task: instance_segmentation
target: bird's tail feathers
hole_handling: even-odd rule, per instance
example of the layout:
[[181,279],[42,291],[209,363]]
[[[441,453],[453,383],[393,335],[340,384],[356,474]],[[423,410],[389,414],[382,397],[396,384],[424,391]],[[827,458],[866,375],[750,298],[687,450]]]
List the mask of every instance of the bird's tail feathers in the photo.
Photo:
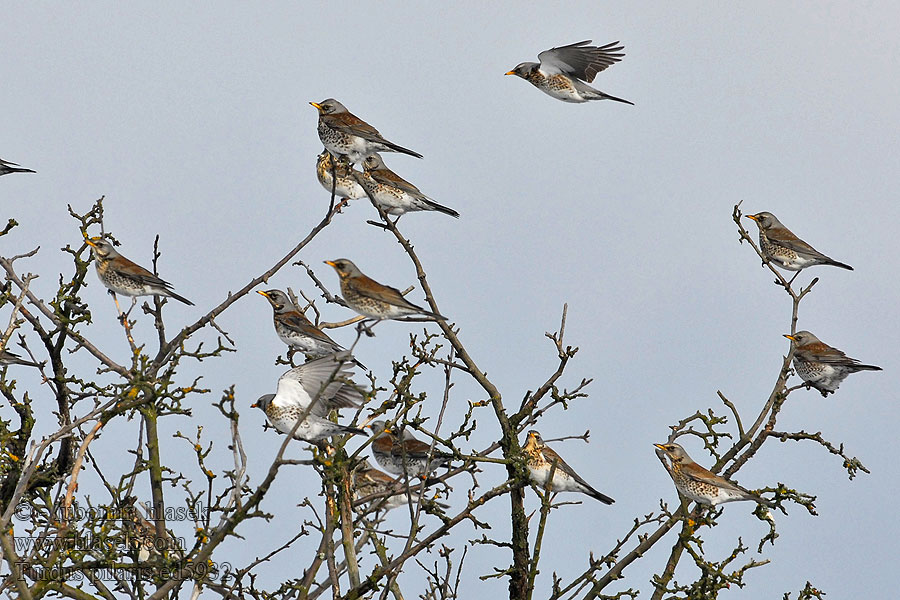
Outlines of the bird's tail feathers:
[[460,214],[455,210],[446,206],[440,204],[430,199],[426,199],[425,201],[428,206],[434,210],[447,214],[456,218],[460,218]]
[[402,153],[418,158],[422,159],[423,155],[411,150],[406,148],[390,142],[384,141],[383,143],[388,147],[397,152]]

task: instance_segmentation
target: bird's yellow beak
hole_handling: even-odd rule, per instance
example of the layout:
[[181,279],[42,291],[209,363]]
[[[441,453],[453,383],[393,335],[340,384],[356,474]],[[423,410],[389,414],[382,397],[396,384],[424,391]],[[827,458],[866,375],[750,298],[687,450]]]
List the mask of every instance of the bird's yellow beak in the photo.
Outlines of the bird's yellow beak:
[[85,243],[92,247],[96,248],[98,246],[97,245],[92,239],[85,237]]
[[506,71],[505,75],[514,75],[517,73],[513,70],[511,70],[507,72]]
[[795,337],[789,334],[783,334],[784,337],[789,339],[793,341],[797,340],[796,339]]
[[264,291],[258,290],[257,293],[264,296],[264,297],[268,298],[270,296]]
[[665,451],[665,449],[664,445],[660,444],[653,444],[655,447],[661,450]]
[[255,402],[249,406],[251,407],[249,408],[258,408],[258,404],[259,403]]
[[754,215],[745,215],[745,217],[755,221],[758,221],[758,218]]
[[336,262],[327,260],[326,261],[322,261],[326,264],[335,268],[337,268]]
[[322,109],[322,105],[316,102],[310,102],[308,103],[321,111]]

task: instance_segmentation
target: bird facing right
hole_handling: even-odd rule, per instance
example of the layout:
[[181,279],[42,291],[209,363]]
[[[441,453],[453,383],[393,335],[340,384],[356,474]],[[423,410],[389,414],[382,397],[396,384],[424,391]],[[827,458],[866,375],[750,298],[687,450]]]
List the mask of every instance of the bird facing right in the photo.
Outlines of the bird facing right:
[[824,397],[836,391],[843,380],[851,374],[863,370],[881,371],[881,367],[861,363],[856,359],[847,357],[845,353],[820,341],[817,337],[808,331],[804,331],[783,335],[792,341],[794,346],[793,366],[796,372],[808,386],[815,387]]
[[728,502],[750,500],[771,507],[775,506],[774,503],[744,489],[735,483],[715,474],[694,462],[683,448],[678,443],[654,444],[657,449],[657,454],[661,456],[666,455],[670,462],[666,467],[668,472],[680,494],[689,499],[701,504],[714,506]]
[[555,469],[550,488],[552,492],[569,491],[574,491],[586,494],[606,504],[614,503],[613,499],[599,492],[591,486],[580,476],[553,450],[545,445],[539,433],[534,430],[530,430],[527,435],[527,439],[523,449],[531,479],[537,486],[542,488],[547,485],[547,480],[555,464]]
[[588,85],[598,73],[619,61],[625,55],[619,51],[625,49],[616,41],[600,47],[589,46],[591,39],[580,42],[543,51],[538,55],[539,63],[523,62],[504,74],[517,76],[524,79],[545,93],[564,102],[577,103],[607,99],[633,105],[630,101],[607,94]]
[[771,213],[765,211],[752,215],[745,216],[756,222],[759,229],[760,248],[767,259],[783,269],[794,271],[799,271],[807,267],[817,265],[830,265],[853,271],[851,266],[834,260],[816,250],[789,230]]

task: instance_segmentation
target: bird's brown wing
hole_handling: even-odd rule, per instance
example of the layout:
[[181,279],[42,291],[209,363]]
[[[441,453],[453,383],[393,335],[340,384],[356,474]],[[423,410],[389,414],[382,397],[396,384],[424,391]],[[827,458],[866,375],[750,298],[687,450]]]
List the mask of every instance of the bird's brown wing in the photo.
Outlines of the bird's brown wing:
[[552,48],[538,54],[542,70],[549,73],[560,72],[577,78],[590,83],[598,73],[621,60],[625,53],[618,52],[625,48],[616,41],[601,47],[583,47],[592,41],[587,40],[565,46]]
[[377,129],[350,113],[337,113],[339,114],[323,115],[323,118],[329,126],[341,132],[361,137],[370,141],[379,142],[386,142]]
[[319,340],[330,343],[336,346],[340,346],[322,331],[314,326],[303,314],[298,311],[291,311],[280,316],[280,320],[286,325],[292,329]]
[[801,355],[801,358],[806,358],[813,361],[825,363],[840,364],[851,362],[859,362],[851,358],[847,357],[845,353],[822,342],[813,342],[797,349],[797,353]]
[[401,177],[389,169],[375,169],[368,172],[375,181],[381,184],[390,186],[401,190],[415,197],[425,197],[418,188]]
[[115,269],[147,285],[160,286],[164,288],[171,287],[171,284],[155,275],[148,270],[121,255],[120,254],[112,265]]
[[810,245],[792,233],[789,229],[782,227],[772,227],[765,232],[766,237],[777,244],[798,252],[824,257],[821,253],[816,250]]
[[363,295],[376,300],[380,300],[396,306],[409,307],[420,310],[420,308],[405,300],[400,291],[395,288],[381,284],[364,275],[359,275],[353,279],[357,291]]

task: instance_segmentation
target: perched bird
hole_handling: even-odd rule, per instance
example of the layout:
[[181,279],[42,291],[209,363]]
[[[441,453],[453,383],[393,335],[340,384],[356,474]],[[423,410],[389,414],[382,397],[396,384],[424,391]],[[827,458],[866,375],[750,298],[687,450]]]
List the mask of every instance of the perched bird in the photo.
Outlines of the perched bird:
[[273,309],[273,317],[275,330],[278,336],[285,344],[302,352],[309,358],[317,358],[343,351],[342,347],[314,325],[297,308],[285,292],[275,289],[257,292],[268,300]]
[[675,443],[654,444],[661,459],[665,456],[669,457],[670,463],[664,463],[679,493],[689,499],[701,504],[716,506],[722,503],[747,500],[751,500],[769,507],[774,507],[775,503],[750,492],[723,477],[714,474],[705,468],[695,463],[681,446]]
[[808,387],[815,387],[824,397],[836,391],[841,383],[849,374],[864,370],[881,371],[881,367],[861,363],[856,359],[848,357],[841,351],[822,342],[814,335],[808,331],[799,331],[792,335],[788,334],[783,335],[794,343],[794,349],[793,364],[796,372],[806,383]]
[[30,169],[20,167],[18,164],[7,161],[0,159],[0,176],[18,172],[23,173],[35,173],[35,171]]
[[399,216],[411,211],[423,211],[430,210],[442,212],[458,219],[459,213],[451,208],[441,205],[425,195],[416,187],[386,167],[381,157],[377,154],[371,154],[363,160],[364,173],[354,172],[355,178],[376,204],[389,215],[395,215]]
[[545,487],[552,468],[556,465],[550,488],[552,492],[571,491],[577,491],[588,495],[608,505],[614,503],[613,499],[601,493],[592,487],[581,477],[553,450],[546,445],[537,431],[532,430],[527,433],[526,445],[522,448],[526,455],[527,465],[533,482],[539,487]]
[[[407,495],[405,488],[399,485],[400,480],[372,467],[368,460],[364,460],[352,473],[352,483],[355,502],[363,501],[372,496],[377,496],[369,500],[371,509],[388,511],[407,504],[411,498],[415,503],[424,491],[417,492]],[[447,508],[448,504],[436,503],[439,507]],[[387,495],[391,490],[395,490],[393,494]]]
[[411,431],[404,429],[399,440],[393,430],[387,427],[384,420],[376,420],[369,425],[373,432],[372,453],[377,463],[384,469],[390,473],[400,475],[407,473],[411,476],[425,477],[427,473],[445,464],[451,460],[451,456],[436,450],[431,451],[431,445],[415,438]]
[[295,439],[316,443],[330,436],[348,433],[367,435],[362,429],[338,424],[324,418],[332,409],[349,408],[359,408],[362,404],[362,395],[349,380],[351,373],[349,352],[323,357],[287,371],[279,378],[276,393],[263,395],[250,407],[262,409],[270,424],[283,433],[290,433],[299,419],[306,413],[294,435]]
[[22,358],[18,355],[5,349],[0,349],[0,366],[17,365],[36,367],[40,366],[39,364]]
[[384,139],[376,129],[351,113],[339,102],[333,99],[326,99],[320,103],[310,102],[319,112],[318,123],[318,131],[319,137],[326,149],[336,156],[346,156],[350,163],[357,163],[363,158],[376,152],[389,151],[404,153],[422,159],[422,155]]
[[351,309],[364,316],[378,320],[393,319],[410,315],[423,315],[440,320],[445,320],[445,317],[408,302],[396,288],[383,285],[366,276],[350,261],[346,259],[335,259],[324,263],[333,267],[339,276],[342,296]]
[[630,101],[607,94],[588,85],[599,72],[620,61],[624,54],[619,52],[625,48],[618,41],[599,47],[589,46],[591,39],[565,46],[552,48],[538,54],[539,63],[529,62],[521,63],[505,74],[519,76],[550,96],[566,102],[577,103],[607,99],[634,105]]
[[834,260],[819,252],[795,235],[780,222],[774,215],[768,212],[761,212],[754,215],[746,215],[750,219],[755,221],[759,229],[759,238],[760,246],[764,256],[776,265],[784,269],[798,272],[807,267],[817,265],[830,265],[853,271],[851,266]]
[[188,305],[194,304],[190,301],[171,290],[172,285],[118,253],[109,241],[101,237],[89,238],[84,241],[91,247],[98,276],[103,284],[114,294],[121,294],[132,297],[132,307],[136,302],[136,297],[147,295],[159,295],[173,298]]
[[336,196],[350,200],[365,198],[367,194],[355,177],[361,173],[349,167],[341,161],[335,159],[329,151],[325,150],[318,156],[316,165],[317,179],[330,195],[333,183],[332,170],[336,173],[337,180],[334,191]]

